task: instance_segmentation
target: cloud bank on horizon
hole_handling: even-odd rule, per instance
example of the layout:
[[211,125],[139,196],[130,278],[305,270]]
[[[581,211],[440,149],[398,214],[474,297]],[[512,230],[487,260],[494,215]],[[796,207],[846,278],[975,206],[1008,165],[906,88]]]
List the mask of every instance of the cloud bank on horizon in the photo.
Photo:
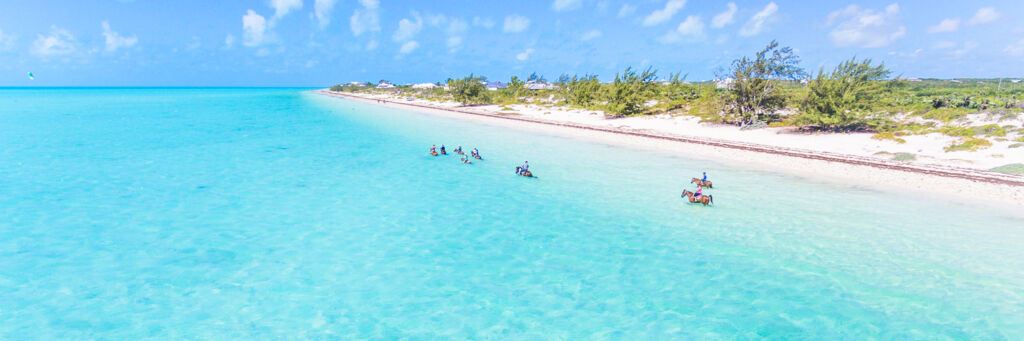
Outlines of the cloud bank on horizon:
[[[398,83],[436,81],[473,73],[499,79],[536,72],[555,79],[559,74],[596,74],[605,81],[627,66],[657,68],[661,73],[682,72],[694,80],[710,79],[735,58],[753,53],[773,39],[796,50],[810,71],[854,57],[883,61],[898,75],[909,77],[1024,77],[1024,3],[1012,0],[982,2],[884,1],[803,2],[796,0],[763,0],[710,2],[679,0],[623,1],[601,0],[553,0],[541,2],[434,2],[362,0],[262,0],[216,3],[95,0],[75,1],[42,1],[0,3],[0,85],[194,85],[319,86],[341,82],[389,79]],[[30,84],[23,74],[31,69],[38,78]]]

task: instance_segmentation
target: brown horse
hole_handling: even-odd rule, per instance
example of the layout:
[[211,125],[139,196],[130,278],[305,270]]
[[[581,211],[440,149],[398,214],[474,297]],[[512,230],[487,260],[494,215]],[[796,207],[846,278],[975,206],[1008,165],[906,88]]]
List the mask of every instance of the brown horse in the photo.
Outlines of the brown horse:
[[702,195],[696,198],[694,197],[694,193],[684,189],[681,195],[684,198],[688,198],[690,203],[700,203],[706,206],[713,203],[713,199],[711,195]]
[[702,186],[709,188],[713,188],[712,183],[711,181],[702,181],[701,179],[697,178],[692,178],[691,183],[695,183]]
[[531,172],[527,170],[522,170],[522,167],[518,167],[517,165],[516,170],[516,174],[527,177],[533,177],[532,172]]

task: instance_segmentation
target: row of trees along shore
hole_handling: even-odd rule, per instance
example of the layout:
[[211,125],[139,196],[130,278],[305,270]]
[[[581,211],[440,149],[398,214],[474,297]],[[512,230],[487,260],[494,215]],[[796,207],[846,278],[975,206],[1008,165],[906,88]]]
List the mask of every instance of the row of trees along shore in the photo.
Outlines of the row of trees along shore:
[[[670,73],[665,81],[657,81],[657,71],[650,67],[640,70],[629,67],[617,74],[611,83],[601,83],[596,75],[561,75],[552,89],[532,90],[526,88],[527,82],[547,82],[542,75],[532,74],[525,81],[513,76],[504,89],[489,92],[482,83],[487,77],[472,75],[446,81],[447,91],[441,88],[420,90],[401,86],[397,91],[432,100],[454,100],[464,105],[497,104],[508,110],[507,105],[524,103],[548,106],[563,106],[604,112],[607,116],[624,116],[662,114],[685,114],[699,116],[703,121],[734,124],[749,128],[768,126],[795,126],[805,130],[844,131],[874,131],[877,138],[901,140],[898,136],[917,133],[938,132],[971,138],[979,134],[992,137],[1006,136],[1006,129],[1017,130],[1018,135],[1024,136],[1024,127],[981,127],[970,132],[956,131],[949,123],[970,114],[985,111],[991,114],[1016,117],[1024,106],[1024,87],[992,80],[972,82],[893,79],[884,64],[854,57],[827,71],[823,68],[810,76],[800,65],[800,59],[792,49],[773,41],[760,51],[733,61],[728,68],[717,73],[720,82],[687,82],[681,73]],[[377,91],[371,87],[334,86],[335,91]],[[920,116],[918,123],[908,123],[907,116]]]

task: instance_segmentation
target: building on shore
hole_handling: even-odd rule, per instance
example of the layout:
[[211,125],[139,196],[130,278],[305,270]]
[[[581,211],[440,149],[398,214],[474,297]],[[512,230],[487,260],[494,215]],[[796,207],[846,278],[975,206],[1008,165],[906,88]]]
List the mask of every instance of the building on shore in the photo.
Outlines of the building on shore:
[[501,89],[505,89],[508,87],[505,83],[498,81],[494,81],[490,82],[486,82],[485,86],[488,90],[495,91]]
[[411,86],[414,89],[433,89],[438,88],[438,85],[431,83],[418,83],[420,84],[415,84]]
[[557,85],[551,83],[538,81],[528,81],[524,84],[524,88],[531,90],[550,90],[557,89]]
[[726,79],[722,79],[716,80],[714,81],[716,88],[720,89],[724,89],[730,87],[734,81],[734,79],[732,78],[724,78]]
[[377,89],[388,89],[395,88],[395,85],[385,80],[381,80],[376,86]]

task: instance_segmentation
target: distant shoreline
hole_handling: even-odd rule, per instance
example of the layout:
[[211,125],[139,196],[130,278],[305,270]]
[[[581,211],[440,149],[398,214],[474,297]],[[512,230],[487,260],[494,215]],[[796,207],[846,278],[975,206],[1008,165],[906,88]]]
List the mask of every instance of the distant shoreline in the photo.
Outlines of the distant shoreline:
[[[680,145],[699,145],[709,150],[702,152],[691,147],[684,151],[688,154],[697,154],[701,157],[717,160],[726,159],[745,164],[755,164],[761,168],[777,170],[790,173],[849,181],[875,188],[892,191],[895,187],[933,194],[943,194],[977,198],[992,202],[1007,203],[1017,206],[1024,206],[1024,176],[991,172],[982,170],[942,165],[911,163],[861,156],[784,147],[703,137],[679,135],[620,127],[595,126],[576,122],[566,122],[514,115],[505,115],[485,112],[468,107],[451,108],[438,105],[428,105],[389,100],[387,104],[379,103],[381,99],[347,93],[318,90],[319,94],[356,100],[374,104],[407,108],[465,118],[472,117],[491,121],[498,120],[530,125],[543,125],[562,130],[569,128],[589,137],[596,134],[607,134],[667,142],[677,146],[662,146],[672,150],[681,150]],[[769,156],[769,158],[754,156],[750,154]]]

